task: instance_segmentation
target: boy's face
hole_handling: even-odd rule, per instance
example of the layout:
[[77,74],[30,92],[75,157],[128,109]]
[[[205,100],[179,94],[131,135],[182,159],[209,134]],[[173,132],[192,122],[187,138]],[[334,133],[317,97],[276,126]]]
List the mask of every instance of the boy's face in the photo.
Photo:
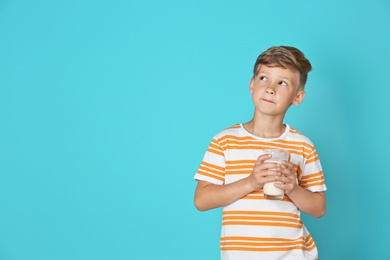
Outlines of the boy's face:
[[250,82],[250,92],[252,95],[252,100],[256,108],[256,111],[266,115],[279,116],[284,116],[284,115],[291,104],[297,105],[302,102],[305,94],[304,90],[299,86],[300,76],[299,72],[292,70],[279,67],[269,67],[261,64],[257,74]]

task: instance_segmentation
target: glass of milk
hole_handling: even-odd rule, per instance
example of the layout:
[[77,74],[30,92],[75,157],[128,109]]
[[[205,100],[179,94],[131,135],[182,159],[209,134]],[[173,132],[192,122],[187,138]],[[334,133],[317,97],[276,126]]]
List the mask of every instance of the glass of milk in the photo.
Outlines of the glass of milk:
[[[264,197],[267,199],[275,200],[279,200],[283,199],[284,195],[284,190],[279,189],[274,186],[275,183],[281,183],[283,182],[279,182],[275,181],[276,182],[269,182],[264,184],[263,189],[264,193]],[[265,154],[271,154],[271,158],[265,161],[266,162],[278,163],[279,164],[283,167],[281,163],[283,160],[288,161],[289,159],[289,154],[287,150],[279,149],[265,149]]]

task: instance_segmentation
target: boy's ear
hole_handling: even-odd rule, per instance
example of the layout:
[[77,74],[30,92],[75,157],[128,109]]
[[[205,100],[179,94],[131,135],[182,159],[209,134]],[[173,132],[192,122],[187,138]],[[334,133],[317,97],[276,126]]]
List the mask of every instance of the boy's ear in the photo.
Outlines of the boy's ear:
[[251,95],[253,93],[254,85],[254,79],[252,76],[250,80],[249,88]]
[[305,95],[305,91],[302,89],[300,90],[299,90],[292,102],[292,104],[297,105],[299,105],[304,99]]

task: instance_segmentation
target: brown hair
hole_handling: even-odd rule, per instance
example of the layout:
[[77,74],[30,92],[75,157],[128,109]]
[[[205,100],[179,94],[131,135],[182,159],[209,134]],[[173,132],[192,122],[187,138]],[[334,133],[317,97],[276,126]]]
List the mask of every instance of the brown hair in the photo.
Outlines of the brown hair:
[[308,74],[312,68],[310,62],[306,59],[304,55],[301,51],[294,47],[286,46],[276,46],[268,49],[258,56],[254,66],[253,72],[255,77],[259,70],[260,65],[264,65],[272,67],[281,67],[287,69],[297,70],[300,74],[300,84],[303,89],[307,80]]

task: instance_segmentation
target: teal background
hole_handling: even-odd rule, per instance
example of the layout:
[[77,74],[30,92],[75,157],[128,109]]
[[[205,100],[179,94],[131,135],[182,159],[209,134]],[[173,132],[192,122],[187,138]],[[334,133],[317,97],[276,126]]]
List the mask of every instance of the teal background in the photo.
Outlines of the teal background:
[[219,259],[220,209],[200,213],[193,207],[193,194],[196,183],[193,178],[211,138],[220,130],[231,125],[250,120],[253,110],[248,85],[255,59],[266,48],[276,45],[291,45],[300,48],[312,62],[313,70],[309,76],[306,99],[300,106],[290,108],[285,121],[305,134],[316,144],[324,168],[327,186],[328,212],[323,218],[315,219],[305,215],[304,220],[318,246],[321,260],[356,259],[390,259],[388,242],[390,212],[387,200],[390,194],[388,114],[390,42],[390,2],[385,0],[355,1],[234,1],[118,1],[47,1],[0,0],[0,259],[8,260],[91,259]]

